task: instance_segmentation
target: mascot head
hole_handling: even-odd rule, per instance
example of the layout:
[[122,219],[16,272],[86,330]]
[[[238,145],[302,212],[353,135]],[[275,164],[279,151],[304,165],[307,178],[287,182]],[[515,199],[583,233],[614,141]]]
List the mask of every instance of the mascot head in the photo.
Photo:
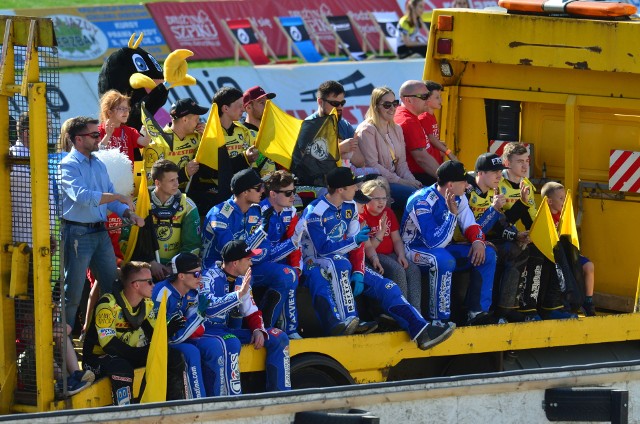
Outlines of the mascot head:
[[127,47],[121,48],[109,56],[104,63],[100,72],[98,84],[99,94],[101,96],[110,89],[114,89],[123,94],[131,96],[134,90],[130,85],[130,76],[136,73],[140,73],[147,76],[153,80],[164,80],[163,72],[163,68],[154,57],[139,46],[143,38],[142,34],[135,40],[135,34],[132,34]]

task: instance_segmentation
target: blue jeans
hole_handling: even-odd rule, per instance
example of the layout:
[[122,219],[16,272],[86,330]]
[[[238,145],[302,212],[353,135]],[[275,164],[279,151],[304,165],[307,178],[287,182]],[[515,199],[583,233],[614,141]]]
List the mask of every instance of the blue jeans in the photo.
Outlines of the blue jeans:
[[77,312],[86,279],[86,273],[89,267],[99,284],[101,295],[112,291],[113,283],[117,278],[117,271],[116,258],[108,232],[103,228],[99,230],[71,224],[64,224],[63,234],[64,246],[65,304],[66,321],[72,327],[74,326]]
[[417,189],[413,187],[406,185],[395,183],[390,183],[390,192],[391,190],[390,196],[394,199],[394,203],[396,207],[399,205],[404,208],[408,199]]

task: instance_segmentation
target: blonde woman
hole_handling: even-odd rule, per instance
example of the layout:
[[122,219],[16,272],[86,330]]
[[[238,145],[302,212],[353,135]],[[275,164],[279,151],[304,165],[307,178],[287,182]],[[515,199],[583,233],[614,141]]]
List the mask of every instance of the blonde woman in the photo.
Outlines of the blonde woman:
[[397,28],[397,56],[402,59],[415,55],[424,58],[426,54],[428,35],[427,25],[423,22],[422,17],[424,10],[424,0],[407,0],[405,7],[405,15],[400,18]]
[[403,133],[401,127],[394,122],[395,111],[399,104],[393,91],[387,87],[380,87],[374,89],[371,95],[370,106],[365,116],[365,120],[357,127],[356,132],[360,140],[360,148],[365,159],[365,166],[373,168],[390,183],[390,194],[399,207],[403,208],[410,195],[423,185],[415,178],[409,169],[406,158],[406,152]]
[[370,238],[371,247],[375,249],[375,253],[366,255],[373,264],[376,258],[384,270],[384,277],[390,279],[396,283],[410,304],[421,311],[421,273],[419,267],[411,261],[407,260],[403,243],[399,231],[399,224],[393,211],[387,206],[389,195],[387,183],[382,177],[365,182],[362,186],[361,191],[372,200],[365,205],[361,215],[371,229]]

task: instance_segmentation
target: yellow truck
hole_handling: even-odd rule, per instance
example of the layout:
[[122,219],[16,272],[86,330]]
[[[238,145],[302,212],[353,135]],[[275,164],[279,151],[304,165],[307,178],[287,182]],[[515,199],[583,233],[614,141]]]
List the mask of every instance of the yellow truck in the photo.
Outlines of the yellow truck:
[[[502,11],[434,10],[423,78],[442,83],[444,103],[439,118],[442,137],[469,168],[493,141],[519,140],[532,145],[533,181],[559,180],[574,193],[583,251],[596,265],[597,316],[563,321],[548,321],[459,328],[448,341],[427,351],[420,351],[404,332],[296,340],[289,345],[293,388],[321,387],[532,368],[547,366],[640,359],[640,319],[637,313],[640,226],[634,220],[640,213],[637,193],[609,189],[609,162],[613,151],[640,152],[640,53],[634,41],[640,38],[640,23],[628,20],[613,21],[530,15],[512,15]],[[0,17],[0,32],[4,34],[0,75],[0,152],[0,205],[11,204],[9,169],[18,162],[8,157],[11,101],[28,102],[32,141],[30,158],[21,164],[31,167],[32,189],[24,194],[33,202],[33,240],[30,250],[15,242],[9,223],[13,224],[11,208],[0,207],[0,287],[0,413],[33,412],[107,405],[111,403],[109,381],[103,380],[67,400],[56,391],[53,373],[54,353],[60,350],[54,341],[52,315],[56,305],[52,293],[59,284],[59,258],[50,248],[49,195],[46,180],[55,177],[55,168],[50,167],[52,141],[46,126],[46,80],[56,73],[55,65],[42,66],[42,57],[55,56],[55,39],[49,19]],[[33,310],[34,330],[31,343],[36,356],[30,391],[18,384],[16,336],[25,329],[16,319],[24,308]],[[264,351],[245,346],[241,354],[244,392],[251,392],[264,371]],[[135,380],[139,383],[143,370],[138,370]]]

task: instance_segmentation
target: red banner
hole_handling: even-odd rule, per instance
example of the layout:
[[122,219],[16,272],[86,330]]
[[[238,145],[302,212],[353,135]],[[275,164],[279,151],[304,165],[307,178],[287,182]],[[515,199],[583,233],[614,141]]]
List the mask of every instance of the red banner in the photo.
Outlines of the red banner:
[[374,47],[378,47],[378,37],[373,23],[369,18],[369,11],[394,11],[402,16],[396,0],[327,0],[320,2],[293,0],[264,0],[259,2],[253,1],[174,2],[146,3],[147,7],[166,40],[171,50],[182,48],[193,50],[196,60],[231,58],[234,54],[233,44],[220,22],[221,19],[249,18],[254,22],[254,26],[265,35],[269,45],[278,56],[287,55],[287,40],[274,21],[274,16],[299,16],[303,18],[311,34],[316,34],[331,54],[335,49],[333,37],[322,17],[343,15],[350,13]]

